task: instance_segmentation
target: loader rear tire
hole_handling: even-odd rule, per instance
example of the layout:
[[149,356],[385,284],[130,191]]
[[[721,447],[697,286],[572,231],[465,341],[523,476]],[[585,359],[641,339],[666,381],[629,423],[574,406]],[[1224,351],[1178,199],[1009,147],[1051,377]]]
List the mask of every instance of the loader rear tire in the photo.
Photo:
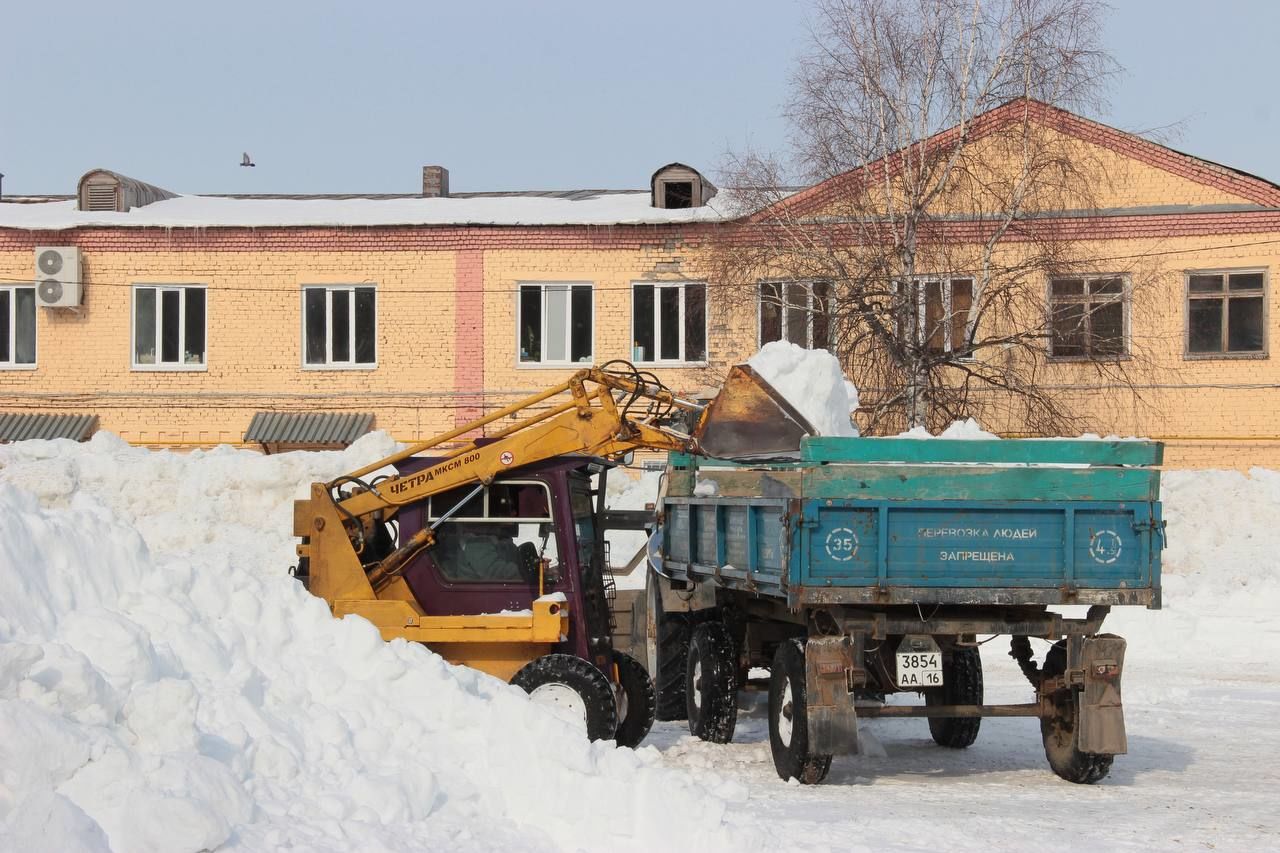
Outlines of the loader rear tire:
[[810,751],[807,727],[806,668],[803,641],[789,639],[778,646],[771,668],[769,698],[769,726],[771,751],[776,771],[784,781],[794,778],[803,784],[817,784],[824,780],[829,771],[832,759],[831,754],[815,754]]
[[717,621],[709,621],[699,625],[694,629],[689,648],[686,678],[687,715],[690,732],[702,740],[715,743],[728,743],[732,741],[737,718],[737,658],[732,638],[724,623]]
[[574,718],[582,717],[589,740],[606,740],[614,738],[618,728],[617,709],[612,686],[608,678],[590,662],[568,654],[549,654],[531,661],[515,674],[510,683],[525,690],[535,703],[543,704]]
[[[979,649],[975,647],[957,647],[943,666],[943,687],[925,691],[925,705],[981,705],[983,700],[983,678],[982,665]],[[931,736],[938,745],[954,749],[967,748],[976,741],[982,721],[981,717],[965,718],[944,718],[930,717],[928,721]]]
[[639,745],[648,734],[655,719],[656,703],[654,685],[647,672],[637,659],[615,649],[614,658],[618,672],[619,682],[626,700],[624,714],[618,724],[615,737],[618,746],[633,748]]
[[[1054,697],[1055,715],[1041,720],[1040,724],[1046,757],[1054,773],[1064,780],[1077,784],[1095,784],[1107,776],[1114,761],[1114,755],[1083,752],[1077,748],[1076,725],[1078,710],[1076,690],[1064,690]],[[1060,642],[1050,649],[1042,669],[1042,677],[1047,678],[1058,677],[1066,671],[1066,646]]]
[[663,613],[657,627],[657,658],[654,679],[657,698],[657,719],[664,721],[687,720],[686,676],[691,630],[689,613]]

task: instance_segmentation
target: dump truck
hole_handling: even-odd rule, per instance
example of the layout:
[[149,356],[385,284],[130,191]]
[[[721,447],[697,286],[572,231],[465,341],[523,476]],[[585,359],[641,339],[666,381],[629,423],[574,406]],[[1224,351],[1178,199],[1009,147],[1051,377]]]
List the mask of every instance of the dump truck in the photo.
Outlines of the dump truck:
[[[637,603],[634,624],[656,685],[659,719],[687,718],[690,732],[705,741],[728,743],[735,733],[738,691],[753,666],[769,669],[768,723],[771,754],[779,777],[817,784],[827,775],[833,755],[860,752],[859,721],[886,717],[924,717],[936,744],[958,750],[974,743],[983,717],[1039,717],[1045,754],[1054,773],[1073,783],[1095,783],[1127,749],[1121,693],[1127,642],[1101,629],[1112,606],[1160,608],[1160,556],[1166,538],[1159,497],[1160,444],[1142,441],[1020,440],[941,440],[811,437],[802,440],[798,458],[734,463],[672,453],[657,507],[646,594]],[[1033,698],[1021,704],[984,704],[980,640],[1009,636],[1009,652],[1029,683]],[[1041,661],[1034,658],[1033,637],[1049,642]]]
[[422,642],[452,662],[474,667],[525,689],[535,700],[560,709],[585,725],[587,736],[633,747],[643,740],[654,720],[655,694],[649,674],[633,656],[613,647],[605,529],[622,515],[604,510],[608,468],[637,449],[701,454],[703,441],[730,458],[745,440],[753,447],[796,450],[807,427],[795,418],[770,386],[745,373],[726,385],[710,407],[675,395],[654,376],[622,361],[577,371],[567,381],[328,482],[312,484],[309,497],[295,502],[293,526],[299,560],[291,572],[338,617],[361,616],[377,627],[383,638]]

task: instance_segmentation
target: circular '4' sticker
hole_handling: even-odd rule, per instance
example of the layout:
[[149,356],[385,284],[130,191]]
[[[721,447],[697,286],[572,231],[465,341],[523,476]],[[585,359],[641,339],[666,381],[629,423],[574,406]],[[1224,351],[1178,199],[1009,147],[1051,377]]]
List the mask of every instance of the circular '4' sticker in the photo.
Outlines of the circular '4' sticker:
[[1095,562],[1102,564],[1110,564],[1115,562],[1121,554],[1122,544],[1120,537],[1114,530],[1101,530],[1093,533],[1090,539],[1089,553]]

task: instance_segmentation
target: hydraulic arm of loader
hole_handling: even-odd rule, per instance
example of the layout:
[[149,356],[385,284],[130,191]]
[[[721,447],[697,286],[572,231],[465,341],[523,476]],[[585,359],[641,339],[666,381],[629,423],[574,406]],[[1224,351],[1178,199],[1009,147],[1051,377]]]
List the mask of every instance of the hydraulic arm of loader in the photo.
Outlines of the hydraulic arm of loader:
[[[295,503],[294,534],[301,537],[299,573],[307,577],[309,590],[332,605],[341,600],[395,600],[415,607],[414,597],[399,575],[413,555],[434,542],[434,531],[428,527],[392,548],[383,529],[402,507],[461,486],[489,484],[502,471],[568,454],[616,457],[637,449],[701,452],[727,457],[758,454],[757,448],[798,448],[800,436],[812,431],[807,422],[749,368],[735,367],[717,399],[708,407],[677,397],[653,376],[624,363],[619,369],[595,368],[578,371],[567,381],[454,430],[412,446],[333,481],[313,484],[310,498]],[[366,482],[363,478],[389,465],[439,447],[439,459],[430,468],[404,476],[387,476]],[[671,421],[682,412],[698,416],[693,432],[680,431]],[[481,442],[463,438],[490,425],[500,425]]]

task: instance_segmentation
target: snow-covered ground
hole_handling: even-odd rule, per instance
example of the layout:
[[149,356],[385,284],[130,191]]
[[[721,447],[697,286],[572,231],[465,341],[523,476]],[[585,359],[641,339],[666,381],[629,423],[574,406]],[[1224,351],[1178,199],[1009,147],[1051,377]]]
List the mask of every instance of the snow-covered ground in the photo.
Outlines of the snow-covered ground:
[[[1169,524],[1164,611],[1121,611],[1108,624],[1130,640],[1125,689],[1130,751],[1098,787],[1077,787],[1059,780],[1046,768],[1034,720],[987,720],[975,746],[959,753],[932,746],[923,720],[870,721],[865,728],[884,754],[837,758],[827,784],[808,789],[778,781],[770,764],[761,693],[746,693],[736,743],[720,747],[692,740],[681,724],[661,724],[637,752],[584,742],[573,728],[529,703],[519,691],[470,670],[451,667],[423,647],[381,641],[371,627],[357,619],[336,620],[284,572],[293,557],[291,501],[308,482],[352,469],[390,450],[386,436],[370,436],[343,453],[259,455],[225,448],[183,455],[140,450],[102,433],[87,444],[32,442],[0,447],[0,850],[411,850],[908,849],[1280,849],[1280,616],[1280,473],[1168,472],[1163,495]],[[1023,700],[1029,692],[998,639],[984,647],[990,701]]]

